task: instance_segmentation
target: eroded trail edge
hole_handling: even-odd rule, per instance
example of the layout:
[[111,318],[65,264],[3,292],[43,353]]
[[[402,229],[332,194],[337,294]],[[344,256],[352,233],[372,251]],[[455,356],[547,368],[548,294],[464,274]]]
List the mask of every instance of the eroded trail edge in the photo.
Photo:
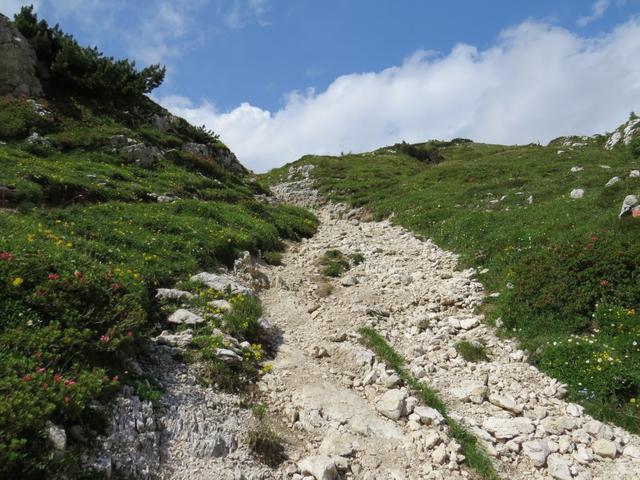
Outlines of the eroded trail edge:
[[[270,268],[271,287],[261,295],[266,312],[283,333],[283,340],[273,364],[273,370],[259,385],[272,410],[285,416],[288,423],[287,437],[295,439],[288,449],[293,462],[281,467],[284,478],[330,478],[399,479],[446,479],[473,478],[478,475],[466,466],[460,445],[451,437],[441,417],[412,394],[397,375],[362,345],[357,330],[362,326],[374,327],[406,360],[411,375],[437,390],[447,405],[450,415],[475,435],[491,457],[502,479],[631,479],[640,477],[640,438],[614,426],[604,424],[585,414],[581,406],[565,401],[565,387],[530,365],[515,342],[496,338],[493,328],[484,324],[482,316],[474,313],[484,294],[482,285],[474,279],[474,270],[457,270],[457,257],[389,222],[361,222],[358,213],[340,205],[319,204],[308,166],[290,171],[290,181],[273,188],[281,200],[314,207],[322,223],[315,237],[289,246],[280,266]],[[327,250],[363,254],[364,261],[336,280],[323,277],[318,261]],[[488,361],[466,362],[454,347],[461,341],[484,344],[489,354]]]

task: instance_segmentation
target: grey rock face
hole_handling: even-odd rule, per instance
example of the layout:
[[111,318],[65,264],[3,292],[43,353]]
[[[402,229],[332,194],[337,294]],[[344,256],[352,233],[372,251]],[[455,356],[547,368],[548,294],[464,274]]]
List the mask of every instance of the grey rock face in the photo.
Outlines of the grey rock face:
[[149,168],[153,166],[162,158],[162,154],[157,147],[148,146],[142,143],[141,143],[123,147],[120,151],[121,155],[129,162],[143,168]]
[[200,157],[210,158],[211,156],[208,148],[206,145],[198,143],[189,142],[184,144],[182,148],[184,151]]
[[8,18],[0,14],[0,95],[14,95],[41,96],[43,92],[42,85],[36,74],[37,58],[34,49],[28,41],[11,23]]
[[249,172],[239,161],[233,152],[226,150],[218,150],[212,153],[213,158],[225,168],[239,173],[244,173]]
[[224,291],[229,289],[231,294],[238,294],[251,295],[252,291],[246,287],[240,284],[234,279],[227,275],[218,274],[203,272],[191,277],[191,281],[200,281],[210,288],[219,291]]

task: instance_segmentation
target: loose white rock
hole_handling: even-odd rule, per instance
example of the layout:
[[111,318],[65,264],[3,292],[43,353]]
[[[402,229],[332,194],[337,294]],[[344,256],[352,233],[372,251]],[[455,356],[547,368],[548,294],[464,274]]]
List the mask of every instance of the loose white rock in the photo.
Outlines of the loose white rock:
[[549,455],[547,460],[549,473],[554,479],[559,480],[572,480],[573,477],[570,471],[569,465],[562,455],[555,453]]
[[376,409],[383,415],[393,420],[398,420],[402,415],[405,409],[405,402],[408,394],[405,391],[397,389],[393,389],[387,391],[376,403]]
[[542,440],[535,440],[531,441],[525,442],[522,445],[523,453],[532,460],[535,466],[539,468],[543,467],[546,463],[548,457],[550,453],[549,447],[546,441]]
[[608,458],[615,458],[617,451],[616,444],[610,440],[602,439],[597,439],[592,445],[593,452],[597,455]]
[[613,176],[605,185],[605,187],[610,187],[617,183],[621,180],[620,177],[616,176]]
[[187,291],[177,289],[173,289],[161,288],[157,290],[156,299],[163,300],[176,300],[189,299],[193,298],[193,294]]
[[583,198],[585,193],[584,189],[573,189],[570,193],[570,198],[575,199],[579,199]]
[[420,422],[426,425],[439,425],[444,422],[444,418],[440,412],[433,408],[426,406],[418,406],[414,408],[413,413],[419,416]]
[[337,469],[335,463],[330,457],[322,455],[307,457],[298,464],[301,472],[304,476],[305,474],[312,475],[317,480],[335,480],[338,476]]
[[535,428],[531,419],[524,417],[519,417],[511,419],[507,418],[489,417],[483,423],[483,428],[494,435],[493,436],[499,439],[510,439],[522,434],[530,434],[534,432]]
[[205,320],[200,316],[188,310],[184,309],[179,309],[171,315],[169,317],[167,320],[170,323],[174,324],[178,324],[195,325],[205,323]]

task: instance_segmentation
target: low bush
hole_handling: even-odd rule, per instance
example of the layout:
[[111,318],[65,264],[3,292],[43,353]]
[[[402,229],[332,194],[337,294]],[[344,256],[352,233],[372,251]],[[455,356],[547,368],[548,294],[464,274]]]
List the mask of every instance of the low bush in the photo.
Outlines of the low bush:
[[591,235],[581,242],[563,242],[526,254],[513,270],[514,286],[500,304],[499,312],[507,328],[522,330],[523,335],[535,336],[544,331],[567,334],[582,333],[593,328],[593,313],[597,303],[620,305],[632,308],[640,304],[640,290],[637,286],[640,244],[630,239],[605,233],[601,235]]
[[415,159],[428,164],[436,164],[441,162],[443,158],[438,149],[432,146],[422,145],[414,145],[403,142],[402,143],[394,145],[394,148],[403,153]]
[[283,256],[281,252],[273,251],[267,251],[262,253],[262,259],[267,263],[271,265],[281,265]]
[[340,277],[349,269],[350,265],[343,253],[338,250],[329,250],[324,253],[320,263],[323,265],[323,274],[330,277]]
[[51,28],[45,20],[38,20],[32,6],[23,8],[15,17],[15,24],[18,29],[33,45],[39,61],[50,71],[50,81],[60,87],[96,95],[103,99],[132,98],[148,93],[161,84],[164,79],[165,69],[159,65],[152,65],[139,71],[135,67],[135,63],[128,60],[115,60],[111,57],[106,57],[96,48],[81,47],[71,35],[63,33],[57,25]]
[[486,348],[483,344],[476,342],[472,342],[466,340],[458,342],[455,346],[456,350],[463,359],[468,362],[472,362],[487,361],[488,359]]
[[48,116],[43,116],[36,113],[31,105],[28,103],[26,98],[20,98],[16,99],[9,97],[0,97],[0,140],[6,141],[19,140],[27,137],[33,131],[43,134],[52,131],[56,128],[54,121]]
[[272,428],[269,424],[268,417],[268,409],[262,404],[258,404],[251,409],[256,421],[256,425],[248,432],[247,441],[250,449],[257,458],[270,467],[275,468],[279,466],[286,458],[283,441]]

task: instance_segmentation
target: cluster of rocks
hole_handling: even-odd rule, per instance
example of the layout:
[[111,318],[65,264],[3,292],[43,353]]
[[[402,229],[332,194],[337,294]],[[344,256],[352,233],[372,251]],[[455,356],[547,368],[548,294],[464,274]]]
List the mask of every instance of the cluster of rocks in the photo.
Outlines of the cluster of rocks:
[[[638,200],[636,195],[627,195],[622,202],[621,210],[619,214],[619,219],[626,215],[632,215],[635,217],[640,217],[640,209],[638,206]],[[573,199],[582,199],[585,194],[585,190],[581,188],[572,189],[569,196]],[[605,189],[614,186],[622,180],[620,176],[613,176],[605,185]],[[630,178],[640,178],[640,170],[631,170],[628,176]],[[574,166],[569,170],[573,173],[577,173],[583,171],[585,168],[578,166]],[[604,168],[606,166],[600,166]]]
[[[474,270],[458,271],[456,256],[387,222],[362,223],[356,218],[346,218],[343,207],[326,204],[317,212],[322,222],[317,236],[289,248],[282,266],[272,268],[273,286],[262,296],[266,310],[283,330],[284,342],[273,364],[274,370],[259,384],[272,406],[283,413],[297,442],[289,450],[291,461],[280,470],[291,478],[391,478],[404,479],[469,478],[461,447],[450,436],[438,412],[421,403],[386,365],[377,362],[371,352],[359,344],[355,330],[362,325],[374,326],[406,358],[411,375],[440,392],[449,408],[450,414],[476,436],[492,458],[501,476],[517,479],[632,479],[640,469],[640,437],[587,416],[581,407],[566,401],[566,387],[526,363],[527,355],[512,341],[499,339],[474,311],[484,296],[483,286],[474,279]],[[349,272],[354,282],[334,281],[331,296],[321,294],[317,284],[328,281],[320,276],[316,260],[328,249],[363,252],[366,261]],[[454,347],[462,340],[485,345],[491,360],[478,363],[466,362]],[[299,199],[290,186],[277,192],[286,200]],[[291,173],[301,185],[312,188],[296,171]]]
[[[243,406],[242,397],[202,386],[197,379],[198,364],[188,365],[176,359],[176,353],[186,348],[192,341],[195,328],[204,321],[202,312],[193,307],[194,295],[190,292],[176,289],[160,288],[155,297],[160,301],[185,302],[167,318],[167,327],[149,347],[149,355],[144,362],[131,364],[130,369],[137,373],[155,379],[163,392],[156,405],[139,397],[131,387],[126,387],[114,403],[109,416],[112,420],[108,435],[99,439],[84,457],[85,466],[103,474],[107,478],[208,480],[212,478],[234,480],[241,479],[275,479],[271,469],[256,461],[245,442],[248,430],[252,423],[251,413]],[[254,294],[252,290],[244,285],[232,274],[203,272],[192,277],[193,281],[200,281],[213,288],[238,293]],[[224,347],[216,352],[223,361],[234,362],[241,361],[243,350],[251,347],[226,334]],[[229,302],[223,299],[214,301],[216,309],[223,311],[233,308]],[[60,439],[60,434],[52,429],[52,434]]]
[[289,169],[287,177],[284,181],[272,187],[272,191],[275,196],[287,202],[307,208],[314,208],[324,203],[321,198],[318,192],[314,187],[314,182],[312,178],[312,173],[315,167],[312,163],[306,165],[294,166]]
[[[562,138],[562,142],[560,145],[561,148],[557,150],[557,155],[562,155],[568,151],[573,151],[574,149],[583,148],[587,146],[589,142],[593,137],[585,136],[571,136]],[[557,139],[552,142],[555,143],[561,139]]]
[[631,118],[618,129],[609,136],[605,145],[605,149],[611,150],[622,142],[622,144],[627,145],[630,143],[634,135],[640,135],[640,118]]

